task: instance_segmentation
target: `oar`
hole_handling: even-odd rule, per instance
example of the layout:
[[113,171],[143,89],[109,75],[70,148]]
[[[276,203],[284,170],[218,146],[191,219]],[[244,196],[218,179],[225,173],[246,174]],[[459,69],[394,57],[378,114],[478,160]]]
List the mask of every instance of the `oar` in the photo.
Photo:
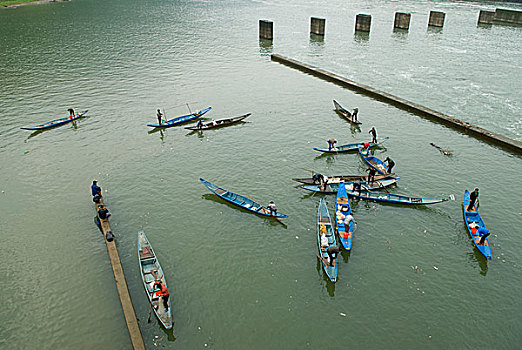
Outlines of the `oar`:
[[150,300],[150,305],[148,317],[148,323],[152,322],[151,321],[151,318],[153,305],[152,300]]
[[164,108],[163,110],[163,114],[165,121],[165,123],[167,123],[167,119],[166,114]]
[[189,110],[190,114],[192,114],[191,110],[188,103],[186,104]]
[[312,176],[314,173],[318,173],[314,171],[309,169],[303,168],[302,167],[303,170],[308,171],[312,173]]

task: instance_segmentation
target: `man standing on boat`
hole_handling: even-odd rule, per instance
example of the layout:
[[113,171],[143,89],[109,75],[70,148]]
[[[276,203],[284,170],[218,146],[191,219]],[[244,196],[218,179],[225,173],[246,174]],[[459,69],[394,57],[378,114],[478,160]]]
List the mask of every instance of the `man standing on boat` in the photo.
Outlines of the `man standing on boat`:
[[471,211],[472,210],[476,200],[478,199],[479,194],[479,190],[480,189],[476,188],[475,189],[470,195],[470,202],[467,208],[467,211]]
[[354,109],[352,113],[352,120],[353,122],[357,122],[358,121],[357,119],[358,109],[357,107],[355,108]]
[[371,185],[375,180],[374,181],[376,170],[372,167],[367,170],[368,172],[368,176],[367,183],[368,181],[368,186],[372,186]]
[[73,119],[75,117],[75,113],[73,108],[69,108],[67,111],[69,112],[69,119]]
[[158,124],[162,124],[162,119],[163,115],[160,110],[161,109],[157,109],[157,112]]
[[388,157],[383,161],[388,163],[388,173],[392,174],[392,168],[394,167],[395,163],[393,160]]
[[372,136],[373,137],[372,142],[373,143],[377,143],[377,134],[375,128],[376,127],[372,127],[372,128],[369,132]]

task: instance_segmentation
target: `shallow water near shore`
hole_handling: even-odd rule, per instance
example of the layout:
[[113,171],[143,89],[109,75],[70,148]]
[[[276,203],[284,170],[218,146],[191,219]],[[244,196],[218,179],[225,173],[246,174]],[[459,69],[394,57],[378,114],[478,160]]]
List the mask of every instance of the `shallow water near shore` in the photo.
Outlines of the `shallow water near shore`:
[[[94,178],[101,184],[133,303],[147,348],[282,349],[357,347],[371,349],[394,348],[514,349],[522,342],[521,263],[522,191],[518,183],[522,169],[521,157],[373,99],[270,61],[269,53],[278,53],[306,62],[521,141],[521,28],[504,26],[476,27],[479,9],[494,7],[489,3],[386,1],[327,2],[303,1],[105,1],[81,0],[0,11],[0,154],[3,170],[0,174],[0,228],[4,238],[0,345],[10,349],[56,348],[129,349],[130,343],[105,245],[93,221],[94,213],[89,186]],[[311,148],[327,146],[326,139],[333,137],[341,144],[368,140],[371,127],[390,139],[374,154],[395,160],[395,171],[401,178],[393,193],[435,197],[456,196],[456,200],[426,207],[412,208],[351,201],[357,225],[352,251],[342,253],[337,284],[329,283],[316,258],[315,220],[320,196],[299,189],[290,178],[308,176],[307,168],[327,174],[363,174],[366,167],[356,154],[320,155]],[[149,307],[140,277],[137,258],[137,232],[144,229],[160,260],[173,298],[174,333],[164,333],[156,319],[147,324]],[[244,123],[199,134],[179,127],[153,132],[144,125],[155,120],[155,108],[163,108],[169,117],[187,113],[187,102],[192,110],[213,106],[207,120],[253,113]],[[461,203],[465,189],[480,187],[480,212],[491,232],[493,261],[486,261],[472,245],[462,220]],[[266,204],[273,199],[281,212],[289,214],[283,225],[232,206],[212,195],[199,181],[200,177]],[[18,129],[64,116],[70,106],[79,111],[89,109],[88,116],[73,124],[34,134]],[[359,107],[360,129],[353,128],[333,111],[333,98],[349,109]],[[410,33],[393,33],[393,15],[397,11],[412,12]],[[353,34],[356,13],[372,14],[372,30],[369,36]],[[274,20],[274,43],[258,40],[258,19]],[[327,17],[325,38],[309,37],[310,16]],[[446,11],[446,24],[441,31],[426,28],[429,10]],[[452,157],[443,156],[430,142],[452,151]],[[332,215],[335,196],[325,196]]]

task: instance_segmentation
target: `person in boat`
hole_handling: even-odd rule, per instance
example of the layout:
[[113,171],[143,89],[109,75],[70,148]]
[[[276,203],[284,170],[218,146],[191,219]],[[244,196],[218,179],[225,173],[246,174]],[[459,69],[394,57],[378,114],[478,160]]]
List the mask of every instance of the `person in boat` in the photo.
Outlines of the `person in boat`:
[[320,223],[320,240],[321,250],[326,250],[329,244],[328,239],[328,238],[326,237],[327,231],[326,227],[324,223]]
[[361,181],[357,181],[353,183],[353,187],[352,187],[354,192],[357,191],[359,196],[361,194],[362,186],[360,182]]
[[358,107],[357,109],[357,107],[353,109],[352,116],[352,120],[353,122],[357,122]]
[[479,243],[477,244],[482,245],[484,245],[485,241],[486,238],[490,235],[490,231],[486,228],[484,227],[480,227],[477,232],[481,237]]
[[213,118],[211,122],[213,126],[217,126],[218,125],[216,121],[216,119],[215,121]]
[[169,308],[168,301],[169,297],[169,293],[167,287],[162,283],[158,281],[157,281],[154,283],[153,290],[155,290],[157,286],[158,288],[159,289],[155,292],[157,297],[161,296],[163,300],[163,304],[165,309],[168,310]]
[[371,186],[371,184],[375,181],[374,177],[375,179],[376,170],[372,167],[367,170],[368,174],[368,178],[367,181],[369,186]]
[[100,205],[98,212],[98,215],[100,219],[105,220],[103,219],[107,219],[112,215],[109,211],[105,205]]
[[348,216],[347,214],[344,220],[344,223],[346,228],[350,228],[349,227],[350,222],[353,222],[355,225],[355,222],[354,218],[352,214],[348,214]]
[[331,149],[336,147],[334,145],[337,141],[335,139],[331,138],[332,139],[327,140],[328,144],[328,150],[333,150]]
[[337,246],[331,246],[327,249],[327,253],[329,257],[329,265],[331,266],[335,266],[335,261],[340,251],[340,248]]
[[102,197],[102,193],[101,195],[102,189],[97,185],[97,181],[95,180],[94,180],[91,186],[91,192],[93,197],[97,195],[100,195],[98,196]]
[[321,179],[323,180],[321,181],[320,182],[320,190],[325,191],[327,190],[328,181],[329,179],[326,175],[322,175]]
[[277,208],[274,202],[272,201],[270,201],[267,207],[270,211],[270,215],[274,215],[277,214]]
[[197,128],[201,130],[203,126],[204,125],[202,120],[199,120],[197,124],[196,125]]
[[372,143],[377,143],[377,134],[375,128],[376,127],[372,127],[372,129],[367,133],[370,133],[372,135],[373,139],[372,138]]
[[317,174],[313,174],[312,179],[314,184],[315,184],[319,183],[320,185],[323,175],[319,173],[315,173]]
[[73,119],[75,116],[75,112],[73,108],[69,108],[67,111],[69,112],[69,119]]
[[157,109],[157,112],[158,124],[162,124],[163,116],[163,115],[160,110],[161,109]]
[[467,211],[471,211],[472,210],[476,200],[478,199],[479,194],[479,190],[480,189],[476,188],[475,189],[470,195],[470,202],[467,208]]
[[393,166],[394,168],[395,162],[393,160],[388,157],[383,161],[386,162],[387,162],[388,166],[388,170],[387,170],[391,175],[392,171]]

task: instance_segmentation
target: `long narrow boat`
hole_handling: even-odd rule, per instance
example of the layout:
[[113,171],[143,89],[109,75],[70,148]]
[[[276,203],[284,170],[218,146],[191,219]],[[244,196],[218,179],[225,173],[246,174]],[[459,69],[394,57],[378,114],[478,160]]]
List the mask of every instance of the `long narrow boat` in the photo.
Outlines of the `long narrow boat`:
[[285,218],[289,215],[278,212],[272,215],[267,207],[263,206],[257,202],[252,199],[242,195],[231,192],[211,183],[203,178],[200,178],[200,181],[211,191],[223,199],[231,203],[253,212],[260,215],[279,218]]
[[[356,142],[358,143],[354,143],[342,145],[335,147],[331,149],[325,148],[313,148],[313,150],[325,153],[344,153],[348,152],[357,151],[358,149],[363,147],[365,142]],[[389,137],[384,137],[386,138],[379,139],[377,143],[367,142],[370,144],[369,147],[370,148],[377,146],[389,139]]]
[[[347,182],[357,182],[355,181],[364,182],[367,180],[367,175],[342,175],[338,176],[334,176],[328,177],[328,184],[337,184],[342,181]],[[319,184],[311,177],[307,178],[292,178],[293,181],[299,182],[305,184],[310,185]],[[375,180],[382,180],[397,177],[395,178],[400,178],[392,174],[388,174],[384,175],[376,174],[375,176]]]
[[342,107],[337,101],[333,100],[334,108],[335,106],[335,111],[340,114],[343,118],[350,122],[350,123],[358,125],[363,124],[359,121],[353,121],[352,118],[352,113]]
[[84,116],[88,111],[89,110],[85,110],[74,117],[72,118],[66,117],[53,120],[31,127],[22,127],[19,129],[30,130],[43,130],[48,129],[62,125],[67,123],[72,122]]
[[489,242],[489,237],[486,237],[483,244],[479,244],[481,237],[477,232],[479,228],[486,228],[485,224],[483,220],[477,210],[476,205],[469,211],[466,210],[470,202],[470,192],[466,189],[464,193],[464,198],[462,207],[463,213],[464,222],[469,233],[475,245],[480,252],[488,259],[492,259],[491,248]]
[[349,201],[346,189],[344,183],[340,183],[337,194],[336,203],[336,224],[337,230],[339,237],[344,249],[348,251],[351,250],[354,228],[354,222],[353,220],[349,222],[348,227],[345,224],[345,217],[352,214],[352,212]]
[[[338,266],[337,261],[334,261],[333,266],[329,264],[327,249],[332,246],[337,246],[336,238],[326,203],[324,199],[321,199],[319,203],[317,219],[317,239],[319,255],[318,255],[321,259],[321,263],[325,272],[330,280],[335,283],[337,279],[338,271]],[[326,236],[328,240],[328,247],[321,247],[321,227],[324,227],[326,230]]]
[[156,123],[147,124],[147,126],[157,128],[166,128],[175,126],[192,120],[196,119],[200,117],[206,113],[211,110],[212,107],[208,107],[204,109],[197,112],[186,115],[180,116],[169,120],[165,122],[160,124]]
[[205,130],[227,126],[241,121],[245,119],[251,115],[251,113],[249,113],[236,117],[227,119],[223,119],[215,121],[215,125],[213,122],[208,122],[210,123],[203,124],[199,127],[197,126],[193,126],[185,127],[185,129],[192,130]]
[[[360,182],[362,189],[370,191],[375,190],[381,189],[392,185],[398,182],[399,177],[392,177],[382,180],[376,180],[370,184],[366,181]],[[339,183],[328,183],[325,188],[318,184],[312,185],[301,185],[298,187],[309,191],[327,194],[333,194],[338,192]],[[354,191],[354,182],[344,182],[344,185],[347,191]]]
[[370,155],[368,151],[366,150],[359,149],[359,153],[363,159],[367,164],[373,168],[380,174],[385,175],[389,175],[388,170],[388,166],[380,159],[374,156]]
[[168,302],[169,308],[165,309],[163,302],[156,294],[158,290],[157,286],[154,290],[154,284],[156,281],[160,282],[167,287],[167,282],[160,264],[144,232],[140,231],[138,234],[138,254],[139,266],[143,284],[149,301],[151,304],[158,319],[167,330],[172,328],[172,315],[171,313],[172,307],[170,294]]
[[381,192],[377,192],[361,191],[360,193],[357,191],[348,191],[348,196],[362,199],[395,204],[414,205],[423,205],[434,204],[444,202],[449,200],[446,198],[429,198],[415,197]]

